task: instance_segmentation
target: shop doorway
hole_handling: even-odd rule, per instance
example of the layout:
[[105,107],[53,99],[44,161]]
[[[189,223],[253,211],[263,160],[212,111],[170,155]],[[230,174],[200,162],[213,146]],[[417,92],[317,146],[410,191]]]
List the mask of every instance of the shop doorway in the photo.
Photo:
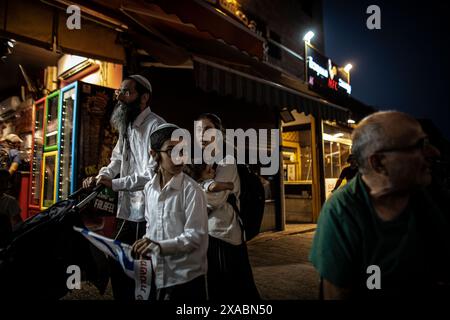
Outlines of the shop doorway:
[[312,118],[304,114],[293,111],[291,111],[294,120],[287,123],[282,122],[282,152],[285,208],[286,224],[313,223],[313,181],[314,165],[312,147],[312,125],[311,127]]

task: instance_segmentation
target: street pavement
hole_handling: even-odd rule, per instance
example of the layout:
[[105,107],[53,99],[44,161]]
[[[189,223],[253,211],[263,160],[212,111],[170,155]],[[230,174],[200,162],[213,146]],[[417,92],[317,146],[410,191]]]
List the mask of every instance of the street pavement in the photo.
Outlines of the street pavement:
[[298,225],[287,225],[285,231],[277,232],[267,232],[263,233],[248,243],[248,248],[250,260],[253,268],[254,277],[262,299],[269,300],[310,300],[317,299],[319,294],[318,288],[319,276],[308,260],[308,256],[312,243],[316,224],[300,224]]
[[[248,243],[248,251],[253,270],[254,278],[262,299],[267,300],[312,300],[318,298],[318,288],[319,278],[317,273],[309,262],[308,256],[312,243],[316,224],[297,224],[295,225],[287,225],[286,230],[279,232],[263,232]],[[110,284],[104,295],[100,295],[97,289],[90,283],[83,282],[81,290],[74,290],[62,299],[69,300],[109,300],[113,299]]]

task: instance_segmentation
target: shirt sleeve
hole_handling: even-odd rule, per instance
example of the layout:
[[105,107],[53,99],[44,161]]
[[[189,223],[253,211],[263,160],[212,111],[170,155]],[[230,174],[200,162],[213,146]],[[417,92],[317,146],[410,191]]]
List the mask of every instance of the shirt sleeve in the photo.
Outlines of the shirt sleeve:
[[213,179],[208,179],[204,181],[199,185],[202,187],[203,191],[208,192],[208,190],[211,184],[215,182]]
[[[112,180],[112,187],[113,191],[138,191],[143,190],[147,182],[151,180],[154,174],[154,167],[156,166],[156,162],[153,157],[150,157],[145,170],[143,174],[134,173],[130,175],[122,177]],[[165,123],[164,119],[157,118],[152,124],[150,128],[149,135],[161,124]],[[119,169],[120,171],[120,164]]]
[[120,170],[122,161],[123,139],[119,138],[112,152],[112,153],[109,166],[103,167],[99,170],[98,176],[104,176],[108,177],[112,179],[120,173]]
[[21,164],[20,155],[19,151],[15,149],[13,150],[11,150],[11,163],[15,163],[14,162],[20,165]]
[[[236,183],[238,175],[237,168],[235,164],[230,164],[226,165],[222,165],[217,167],[216,172],[216,176],[214,180],[220,182],[234,182],[234,188],[233,192],[237,191],[239,187],[239,183]],[[206,196],[208,205],[212,210],[222,207],[226,202],[230,193],[229,189],[224,191],[214,192],[205,192]]]
[[348,173],[348,168],[350,167],[345,167],[341,172],[339,178],[340,179],[342,180],[347,177]]
[[339,287],[348,287],[352,286],[353,280],[357,273],[357,255],[358,251],[357,246],[361,244],[361,240],[358,234],[358,229],[356,225],[348,216],[345,206],[341,205],[336,196],[328,200],[321,211],[316,232],[314,238],[312,248],[310,254],[310,260],[319,273],[321,277]]
[[154,174],[154,168],[157,162],[151,156],[148,163],[144,173],[140,175],[136,172],[128,176],[123,177],[112,180],[112,187],[113,191],[136,191],[143,190],[146,184],[153,178]]
[[207,246],[208,240],[208,219],[205,195],[200,188],[191,187],[188,191],[181,191],[186,193],[184,201],[185,203],[185,218],[186,218],[183,232],[178,236],[173,239],[162,240],[159,243],[161,249],[160,254],[163,256],[191,252],[203,246]]

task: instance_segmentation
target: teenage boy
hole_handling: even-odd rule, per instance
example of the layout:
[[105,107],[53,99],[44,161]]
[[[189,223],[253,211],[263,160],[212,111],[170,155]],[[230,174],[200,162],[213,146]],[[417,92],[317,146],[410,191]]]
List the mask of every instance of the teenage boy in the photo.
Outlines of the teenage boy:
[[201,301],[206,300],[206,288],[205,277],[207,270],[208,224],[207,207],[204,193],[195,181],[183,173],[183,164],[171,150],[180,142],[171,140],[172,133],[180,127],[172,124],[162,124],[150,135],[151,148],[150,152],[156,163],[154,175],[144,188],[145,204],[146,233],[143,238],[135,242],[132,249],[136,257],[150,257],[154,270],[154,284],[157,288],[151,294],[151,299],[162,300],[193,301]]

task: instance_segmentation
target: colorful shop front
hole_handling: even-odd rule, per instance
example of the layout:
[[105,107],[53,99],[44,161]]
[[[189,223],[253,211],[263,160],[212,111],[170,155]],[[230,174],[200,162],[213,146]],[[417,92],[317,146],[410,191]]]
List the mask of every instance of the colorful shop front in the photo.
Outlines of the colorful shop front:
[[[112,148],[117,138],[108,121],[114,106],[114,89],[120,86],[125,58],[124,47],[114,44],[118,31],[90,20],[82,19],[84,29],[75,36],[66,27],[66,18],[64,12],[48,4],[34,1],[9,1],[0,5],[0,41],[11,44],[1,66],[2,74],[1,95],[4,99],[2,103],[2,136],[15,132],[24,141],[21,147],[21,165],[17,174],[20,180],[18,199],[20,204],[22,218],[25,219],[45,209],[79,189],[83,178],[96,172],[99,167],[108,163]],[[115,203],[113,193],[104,190],[91,209],[113,216]],[[97,228],[112,230],[115,219],[107,218],[89,221]],[[92,35],[100,37],[95,39]]]

